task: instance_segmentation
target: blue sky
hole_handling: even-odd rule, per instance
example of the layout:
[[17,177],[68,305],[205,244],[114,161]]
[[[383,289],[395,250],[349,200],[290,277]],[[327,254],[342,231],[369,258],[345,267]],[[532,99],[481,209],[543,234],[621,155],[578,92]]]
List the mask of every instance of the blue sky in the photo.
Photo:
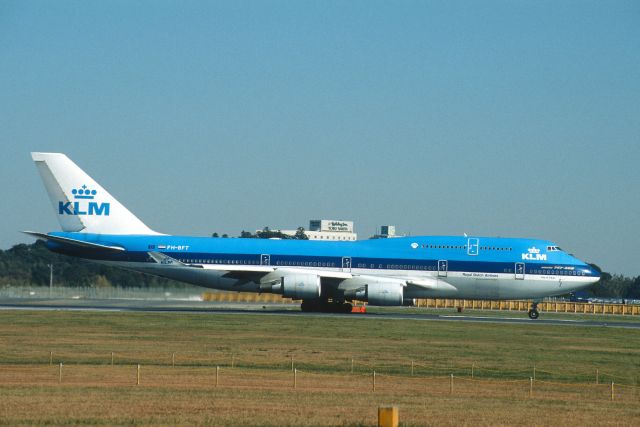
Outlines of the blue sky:
[[168,2],[4,1],[0,3],[0,131],[2,190],[0,248],[33,241],[19,230],[53,231],[59,227],[28,152],[32,151],[65,152],[153,229],[172,234],[210,235],[213,231],[237,236],[244,229],[307,226],[310,218],[353,219],[360,237],[371,236],[381,224],[395,224],[400,233],[537,237],[552,240],[586,261],[595,262],[609,272],[640,275],[637,247],[640,235],[640,3],[633,1],[397,1],[296,1]]

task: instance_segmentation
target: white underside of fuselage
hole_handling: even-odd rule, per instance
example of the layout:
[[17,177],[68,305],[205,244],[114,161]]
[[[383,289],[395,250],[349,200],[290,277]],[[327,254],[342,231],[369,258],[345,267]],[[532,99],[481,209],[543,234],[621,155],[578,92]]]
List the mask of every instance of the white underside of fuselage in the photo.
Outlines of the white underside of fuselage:
[[[337,272],[348,273],[355,277],[363,278],[372,277],[379,279],[386,278],[393,280],[418,280],[422,279],[435,280],[443,284],[442,289],[434,288],[424,289],[418,286],[410,286],[405,289],[404,298],[450,298],[473,299],[533,299],[564,294],[590,286],[596,281],[593,277],[579,276],[524,274],[516,278],[514,273],[455,272],[419,271],[362,269],[354,268],[347,270],[336,268],[323,268],[279,267],[273,266],[274,271],[295,271],[316,274],[322,277],[323,273],[333,274]],[[169,266],[155,263],[96,261],[103,264],[167,278],[213,289],[241,292],[260,292],[259,283],[224,276],[229,272],[224,270],[225,265]],[[350,289],[346,281],[336,287],[342,291]],[[231,271],[237,266],[229,266]]]

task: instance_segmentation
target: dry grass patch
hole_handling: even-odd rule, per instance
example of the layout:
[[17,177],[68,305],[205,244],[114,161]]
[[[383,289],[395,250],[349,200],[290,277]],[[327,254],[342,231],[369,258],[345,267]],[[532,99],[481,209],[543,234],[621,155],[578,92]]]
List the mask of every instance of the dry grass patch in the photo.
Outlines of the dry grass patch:
[[[640,331],[609,328],[581,328],[541,325],[502,325],[449,322],[389,321],[385,319],[239,315],[41,312],[0,312],[0,425],[8,425],[275,425],[375,425],[378,405],[398,404],[403,425],[472,425],[555,424],[640,425],[638,382],[640,366],[636,348],[640,347]],[[610,385],[595,385],[594,367],[601,367],[601,381],[616,380],[615,399],[610,401]],[[538,371],[533,393],[529,398],[529,378],[535,365]],[[297,371],[295,391],[291,358]],[[373,392],[372,370],[376,370],[376,388]],[[140,382],[137,387],[137,364],[141,364]],[[59,378],[59,361],[63,362],[62,382]],[[218,384],[216,388],[216,366],[220,366]],[[449,373],[455,374],[452,390]],[[475,378],[470,377],[473,365]]]

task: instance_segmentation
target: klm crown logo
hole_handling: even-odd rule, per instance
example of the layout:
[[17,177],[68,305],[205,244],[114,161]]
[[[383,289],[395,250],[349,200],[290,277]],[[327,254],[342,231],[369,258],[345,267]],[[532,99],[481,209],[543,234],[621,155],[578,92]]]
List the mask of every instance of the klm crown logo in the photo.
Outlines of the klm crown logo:
[[97,190],[88,188],[84,184],[82,187],[72,189],[71,193],[76,201],[72,202],[67,202],[59,201],[59,215],[84,215],[109,216],[110,212],[110,203],[99,203],[90,200],[93,200],[97,194]]
[[96,190],[89,190],[86,185],[84,185],[79,189],[72,189],[71,193],[73,194],[75,200],[76,199],[93,199],[97,192]]

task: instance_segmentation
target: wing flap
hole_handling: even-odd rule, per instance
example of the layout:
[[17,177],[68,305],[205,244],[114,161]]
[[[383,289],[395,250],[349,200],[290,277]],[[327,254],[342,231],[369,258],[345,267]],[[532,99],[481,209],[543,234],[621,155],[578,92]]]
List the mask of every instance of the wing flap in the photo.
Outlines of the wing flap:
[[457,291],[457,288],[441,279],[425,278],[418,279],[411,279],[406,281],[407,286],[412,287],[418,288],[422,290],[445,291]]

